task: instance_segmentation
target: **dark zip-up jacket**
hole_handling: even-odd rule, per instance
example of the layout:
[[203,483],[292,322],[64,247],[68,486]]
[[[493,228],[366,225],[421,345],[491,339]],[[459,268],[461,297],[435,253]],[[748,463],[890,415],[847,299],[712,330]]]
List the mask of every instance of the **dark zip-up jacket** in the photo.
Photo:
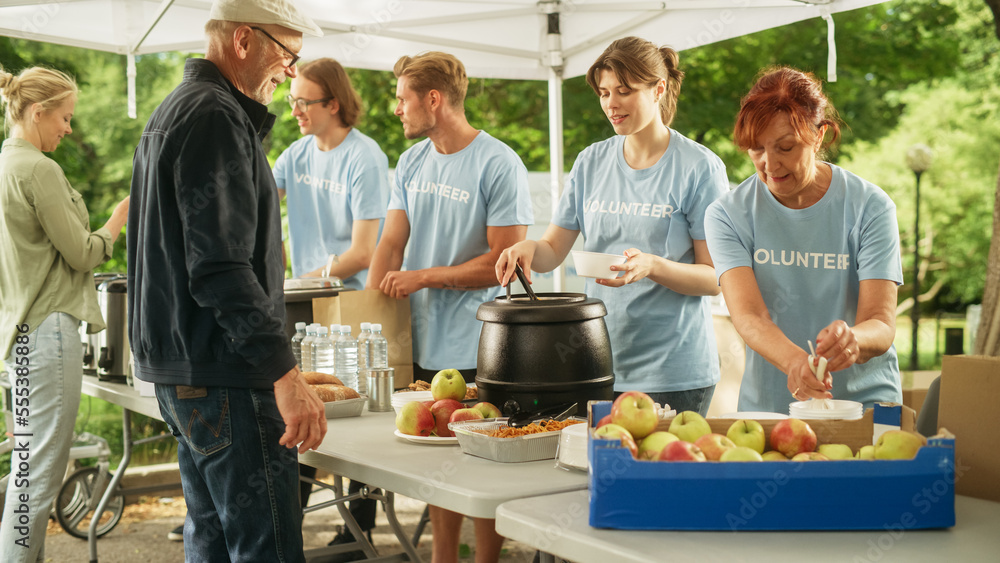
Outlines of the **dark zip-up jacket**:
[[128,232],[128,304],[130,345],[140,379],[162,384],[267,388],[295,366],[295,361],[284,328],[285,323],[279,197],[261,142],[276,120],[266,107],[239,92],[209,60],[191,59],[186,62],[183,81],[152,114],[134,155]]

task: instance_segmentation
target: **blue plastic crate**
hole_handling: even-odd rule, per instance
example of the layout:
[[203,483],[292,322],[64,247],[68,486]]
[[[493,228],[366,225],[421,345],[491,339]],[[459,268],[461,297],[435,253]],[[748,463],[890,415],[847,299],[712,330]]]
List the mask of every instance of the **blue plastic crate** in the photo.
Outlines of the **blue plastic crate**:
[[[813,462],[660,462],[638,461],[615,440],[589,440],[590,526],[602,528],[645,530],[892,530],[951,527],[955,524],[954,495],[954,439],[934,439],[912,460],[852,460]],[[610,412],[610,402],[592,403],[592,422]]]

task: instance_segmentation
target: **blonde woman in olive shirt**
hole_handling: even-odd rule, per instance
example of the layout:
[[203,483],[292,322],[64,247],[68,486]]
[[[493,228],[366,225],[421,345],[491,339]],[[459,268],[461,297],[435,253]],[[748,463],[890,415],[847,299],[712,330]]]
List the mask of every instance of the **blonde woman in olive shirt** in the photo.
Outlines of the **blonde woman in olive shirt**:
[[9,134],[0,149],[0,349],[13,391],[14,427],[7,430],[19,434],[12,464],[19,477],[9,479],[0,533],[0,561],[7,563],[43,561],[45,532],[49,511],[65,472],[76,414],[79,406],[82,374],[82,346],[79,331],[81,320],[97,331],[105,326],[99,310],[92,269],[111,256],[113,244],[127,220],[128,198],[118,204],[106,226],[91,233],[88,213],[80,194],[70,186],[59,165],[42,153],[55,150],[63,136],[69,134],[77,96],[75,81],[61,72],[34,66],[15,77],[0,68],[0,100],[5,109],[5,131]]

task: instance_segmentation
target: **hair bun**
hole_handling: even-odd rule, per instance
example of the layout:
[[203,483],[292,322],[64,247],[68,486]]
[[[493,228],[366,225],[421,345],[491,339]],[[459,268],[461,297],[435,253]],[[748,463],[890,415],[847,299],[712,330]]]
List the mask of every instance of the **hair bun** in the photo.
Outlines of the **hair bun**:
[[12,88],[11,84],[12,85],[17,77],[1,69],[0,70],[0,92],[6,92],[7,88]]

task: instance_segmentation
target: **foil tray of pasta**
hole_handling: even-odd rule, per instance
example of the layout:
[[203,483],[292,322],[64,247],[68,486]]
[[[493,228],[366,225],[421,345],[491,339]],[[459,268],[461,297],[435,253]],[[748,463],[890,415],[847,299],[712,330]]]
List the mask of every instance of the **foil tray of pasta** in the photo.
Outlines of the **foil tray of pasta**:
[[562,428],[573,424],[586,423],[585,419],[574,417],[564,421],[544,420],[518,428],[513,428],[507,425],[507,418],[453,422],[447,426],[455,433],[462,451],[467,454],[499,462],[510,463],[554,459],[557,453],[559,436]]

